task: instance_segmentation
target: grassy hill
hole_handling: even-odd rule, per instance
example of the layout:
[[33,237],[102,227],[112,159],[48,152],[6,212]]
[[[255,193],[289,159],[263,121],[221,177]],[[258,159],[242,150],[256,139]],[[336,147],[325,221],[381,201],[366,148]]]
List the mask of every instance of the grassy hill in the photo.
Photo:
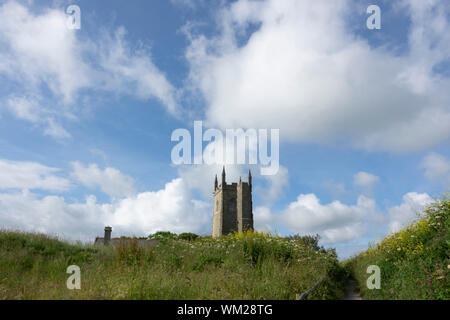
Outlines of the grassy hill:
[[[449,279],[450,267],[450,200],[448,195],[442,199],[435,202],[426,208],[422,214],[422,218],[403,230],[388,236],[380,243],[371,247],[365,252],[348,261],[347,266],[358,282],[363,299],[450,299],[450,283]],[[380,267],[381,273],[381,288],[369,290],[366,285],[366,280],[369,276],[366,272],[368,265],[376,265]]]
[[[300,237],[293,239],[282,238],[259,233],[251,233],[232,235],[218,239],[206,237],[162,240],[156,247],[141,248],[134,242],[113,247],[98,247],[69,244],[45,235],[5,231],[0,231],[0,299],[268,299],[295,299],[296,295],[305,291],[326,274],[327,279],[310,298],[315,299],[334,299],[341,295],[346,279],[344,271],[340,266],[333,250],[326,251]],[[81,290],[67,290],[66,283],[69,276],[66,272],[68,265],[78,265],[81,270]]]
[[[161,240],[156,247],[139,247],[136,241],[108,247],[76,244],[70,244],[45,235],[0,230],[0,299],[295,299],[296,295],[306,291],[326,274],[326,281],[308,298],[313,299],[336,299],[341,297],[347,280],[349,272],[357,279],[363,299],[450,299],[450,235],[450,201],[447,195],[424,210],[422,218],[403,230],[387,237],[380,243],[344,263],[345,269],[338,262],[334,250],[324,250],[317,245],[317,237],[299,237],[285,238],[254,232],[231,235],[218,239],[185,234],[175,237],[168,233],[158,233],[153,237]],[[81,290],[67,290],[66,283],[69,276],[66,272],[68,265],[78,265],[81,270]],[[369,276],[366,272],[368,265],[378,265],[381,271],[381,289],[369,290],[365,283]]]

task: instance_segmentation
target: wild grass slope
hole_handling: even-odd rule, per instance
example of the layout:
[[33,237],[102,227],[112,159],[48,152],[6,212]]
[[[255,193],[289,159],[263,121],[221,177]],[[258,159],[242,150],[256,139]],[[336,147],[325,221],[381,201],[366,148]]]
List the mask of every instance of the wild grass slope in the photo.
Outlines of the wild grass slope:
[[[345,281],[345,277],[333,251],[321,250],[303,241],[283,238],[257,233],[251,233],[229,236],[219,239],[200,237],[194,240],[180,240],[170,239],[161,241],[157,247],[141,248],[134,242],[113,247],[98,247],[69,244],[44,235],[5,231],[0,233],[0,299],[295,299],[296,294],[306,291],[325,274],[329,275],[326,282],[312,295],[310,299],[333,299],[341,295]],[[69,276],[66,272],[67,266],[75,264],[81,268],[81,290],[68,290],[65,282]]]
[[[448,194],[426,208],[422,214],[422,218],[406,228],[385,238],[382,242],[348,261],[348,266],[359,284],[360,289],[364,299],[450,299],[450,283],[449,279],[450,269],[450,200]],[[381,288],[369,290],[365,282],[369,276],[366,272],[368,265],[376,265],[380,267],[381,273]]]

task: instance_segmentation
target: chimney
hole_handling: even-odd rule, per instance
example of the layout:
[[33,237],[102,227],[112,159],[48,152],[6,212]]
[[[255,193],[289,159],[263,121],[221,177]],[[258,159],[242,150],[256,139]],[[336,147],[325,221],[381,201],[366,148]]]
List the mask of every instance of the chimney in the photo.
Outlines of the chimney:
[[110,243],[111,237],[112,227],[106,226],[104,230],[105,231],[104,238],[104,245],[108,245]]

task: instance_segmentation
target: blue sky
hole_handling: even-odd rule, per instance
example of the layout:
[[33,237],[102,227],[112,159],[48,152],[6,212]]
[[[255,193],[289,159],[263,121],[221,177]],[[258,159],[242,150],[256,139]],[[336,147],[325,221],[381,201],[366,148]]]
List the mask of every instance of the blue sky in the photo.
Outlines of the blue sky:
[[[190,0],[134,1],[117,1],[18,1],[0,1],[0,227],[51,233],[68,239],[88,241],[101,234],[104,226],[111,224],[115,235],[144,235],[160,230],[207,234],[211,231],[213,178],[222,165],[175,166],[171,160],[171,134],[177,127],[191,130],[195,120],[202,120],[205,128],[232,129],[280,129],[280,169],[275,176],[260,176],[258,166],[227,165],[228,181],[235,181],[250,168],[254,171],[254,212],[256,227],[285,235],[296,233],[319,233],[325,246],[336,247],[342,258],[366,248],[368,242],[377,240],[411,222],[419,209],[449,189],[450,181],[449,121],[450,117],[450,37],[448,33],[450,6],[446,1],[375,1],[381,10],[381,30],[369,30],[366,25],[368,1],[217,1]],[[81,30],[67,29],[65,9],[73,3],[81,9]]]

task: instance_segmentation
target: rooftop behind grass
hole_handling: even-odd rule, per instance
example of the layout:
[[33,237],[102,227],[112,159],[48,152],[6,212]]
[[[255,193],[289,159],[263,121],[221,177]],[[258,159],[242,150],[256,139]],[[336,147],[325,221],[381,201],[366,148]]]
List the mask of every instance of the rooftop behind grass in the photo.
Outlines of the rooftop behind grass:
[[[345,275],[336,258],[334,251],[326,251],[299,239],[295,240],[277,237],[259,233],[238,234],[217,239],[206,237],[200,237],[194,240],[163,240],[156,247],[140,248],[136,242],[126,243],[113,247],[98,247],[69,244],[45,235],[6,231],[0,231],[0,299],[295,299],[296,295],[305,291],[326,274],[327,279],[310,298],[315,299],[333,299],[340,296],[345,282]],[[66,283],[69,276],[66,272],[68,265],[78,265],[81,269],[81,290],[67,290]]]

